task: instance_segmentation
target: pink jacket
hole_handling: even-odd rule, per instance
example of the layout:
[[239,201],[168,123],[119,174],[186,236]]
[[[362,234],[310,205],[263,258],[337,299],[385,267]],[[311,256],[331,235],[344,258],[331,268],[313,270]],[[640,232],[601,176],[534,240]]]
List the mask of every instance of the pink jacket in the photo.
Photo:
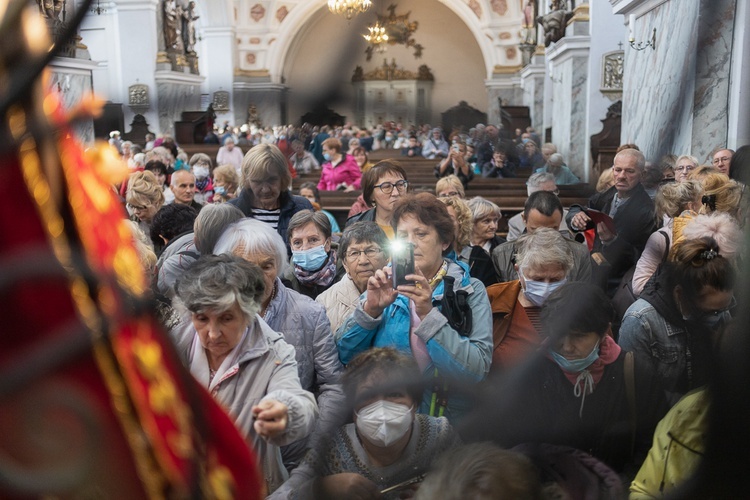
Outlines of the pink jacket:
[[361,172],[354,158],[350,155],[346,154],[342,154],[342,161],[334,167],[332,165],[330,161],[323,164],[320,180],[317,186],[319,190],[326,191],[335,191],[338,185],[345,182],[348,185],[353,185],[356,189],[360,189],[361,176]]

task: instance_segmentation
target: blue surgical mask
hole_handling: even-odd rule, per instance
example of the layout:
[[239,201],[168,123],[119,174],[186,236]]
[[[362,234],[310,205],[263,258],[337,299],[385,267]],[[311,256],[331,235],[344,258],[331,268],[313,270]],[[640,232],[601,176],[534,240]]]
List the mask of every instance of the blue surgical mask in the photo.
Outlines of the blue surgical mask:
[[551,349],[550,348],[549,353],[552,358],[558,365],[561,369],[569,373],[579,373],[593,364],[599,357],[599,348],[600,342],[597,343],[589,355],[581,359],[569,360],[560,354]]
[[225,194],[226,191],[224,186],[215,186],[214,189],[215,194],[220,195],[220,196]]
[[331,159],[331,155],[328,153],[323,153],[323,156],[326,161],[330,161]]
[[523,292],[525,296],[534,306],[541,307],[552,292],[561,286],[566,283],[567,279],[565,278],[558,282],[550,283],[528,279],[527,280],[519,270],[519,275],[524,278],[525,286]]
[[324,265],[328,258],[328,254],[325,249],[325,245],[319,245],[321,246],[314,247],[307,250],[297,251],[293,251],[292,260],[294,264],[306,271],[317,271]]

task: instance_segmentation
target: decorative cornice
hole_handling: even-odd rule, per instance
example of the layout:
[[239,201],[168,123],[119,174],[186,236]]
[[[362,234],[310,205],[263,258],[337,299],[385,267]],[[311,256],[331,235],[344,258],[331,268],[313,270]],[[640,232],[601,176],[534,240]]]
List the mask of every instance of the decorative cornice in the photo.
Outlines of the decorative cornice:
[[495,65],[493,71],[493,75],[498,75],[515,74],[519,72],[524,66],[519,64],[514,66],[507,66]]
[[200,85],[205,79],[205,77],[188,73],[183,73],[166,70],[157,70],[154,74],[156,83],[164,82]]
[[569,26],[573,23],[578,21],[579,22],[586,22],[590,21],[590,15],[589,4],[580,4],[575,8],[573,17],[568,21],[567,26]]
[[246,70],[238,68],[234,68],[234,75],[237,76],[256,78],[263,77],[269,77],[270,73],[268,69],[252,70]]

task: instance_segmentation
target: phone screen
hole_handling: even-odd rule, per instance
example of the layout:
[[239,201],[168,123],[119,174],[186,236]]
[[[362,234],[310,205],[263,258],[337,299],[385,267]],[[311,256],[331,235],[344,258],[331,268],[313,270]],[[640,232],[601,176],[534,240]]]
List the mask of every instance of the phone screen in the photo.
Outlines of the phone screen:
[[393,287],[396,288],[400,285],[413,284],[413,282],[405,279],[406,275],[414,274],[415,270],[414,263],[414,246],[410,243],[403,243],[405,244],[392,247],[392,271]]

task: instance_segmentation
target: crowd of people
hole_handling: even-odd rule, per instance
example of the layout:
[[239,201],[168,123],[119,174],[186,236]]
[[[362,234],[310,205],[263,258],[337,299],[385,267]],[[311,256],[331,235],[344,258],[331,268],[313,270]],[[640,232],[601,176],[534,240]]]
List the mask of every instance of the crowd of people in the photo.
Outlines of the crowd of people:
[[[171,137],[151,138],[143,148],[111,138],[132,171],[127,181],[116,188],[123,199],[157,311],[187,369],[229,413],[260,460],[268,493],[273,498],[438,498],[468,498],[535,498],[661,497],[678,488],[697,467],[706,444],[710,373],[737,304],[734,294],[744,256],[741,239],[749,208],[739,173],[749,168],[748,148],[717,148],[704,163],[689,154],[667,156],[650,163],[635,143],[621,146],[587,203],[563,206],[557,186],[581,183],[553,143],[543,143],[533,129],[510,133],[495,125],[477,125],[465,134],[389,123],[372,131],[350,126],[227,130],[216,134],[222,145],[215,158],[200,152],[188,158]],[[503,207],[480,196],[466,198],[474,176],[500,178],[528,175],[524,210],[507,221],[508,233],[499,234]],[[409,165],[416,157],[435,161],[435,190],[415,190],[409,181]],[[346,218],[321,210],[321,191],[357,192],[358,198]],[[394,159],[370,162],[373,150],[392,150]]]

